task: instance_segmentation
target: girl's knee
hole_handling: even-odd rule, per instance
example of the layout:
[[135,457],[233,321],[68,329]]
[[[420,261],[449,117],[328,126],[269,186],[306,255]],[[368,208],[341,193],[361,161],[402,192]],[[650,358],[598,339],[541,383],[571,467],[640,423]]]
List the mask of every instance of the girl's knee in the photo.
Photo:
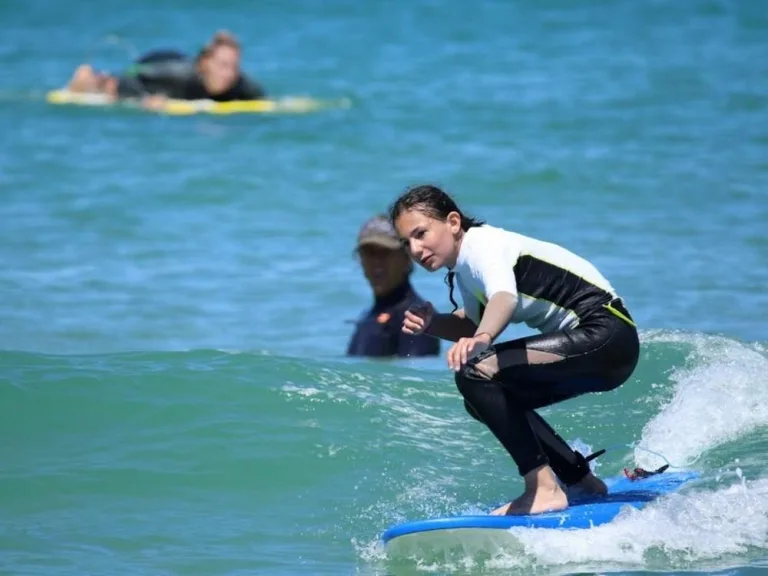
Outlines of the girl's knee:
[[491,380],[489,378],[485,377],[483,373],[477,370],[474,364],[470,363],[461,368],[455,375],[454,377],[456,385],[460,393],[464,396],[471,395],[472,387],[480,383],[485,383]]
[[471,417],[481,423],[486,423],[474,405],[484,406],[487,404],[488,385],[493,383],[490,379],[486,378],[479,372],[475,368],[472,364],[468,364],[455,374],[455,382],[458,390],[464,398],[463,404],[466,411]]

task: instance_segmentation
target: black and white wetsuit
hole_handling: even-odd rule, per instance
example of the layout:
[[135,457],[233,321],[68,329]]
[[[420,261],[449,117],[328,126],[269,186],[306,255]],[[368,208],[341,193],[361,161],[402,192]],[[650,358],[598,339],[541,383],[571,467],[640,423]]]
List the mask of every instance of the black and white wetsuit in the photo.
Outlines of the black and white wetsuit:
[[[534,410],[586,393],[610,391],[623,384],[633,373],[639,357],[639,340],[635,323],[611,284],[591,263],[562,247],[489,225],[470,227],[462,241],[457,262],[452,271],[463,301],[466,316],[476,324],[480,323],[486,303],[496,292],[507,292],[517,297],[517,305],[510,322],[527,324],[542,334],[496,344],[468,363],[456,376],[457,385],[464,398],[466,410],[490,429],[516,462],[520,474],[524,475],[541,465],[549,464],[564,484],[575,484],[588,474],[589,468],[584,456],[571,449]],[[520,363],[520,357],[533,350],[555,354],[560,360],[541,364]],[[495,354],[498,371],[492,379],[478,369],[478,364]]]

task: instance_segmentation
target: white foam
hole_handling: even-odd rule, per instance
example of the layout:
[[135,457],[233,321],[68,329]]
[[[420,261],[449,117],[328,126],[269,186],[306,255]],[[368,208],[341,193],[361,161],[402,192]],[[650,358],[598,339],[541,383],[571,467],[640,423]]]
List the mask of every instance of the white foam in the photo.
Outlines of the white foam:
[[[663,334],[652,337],[654,342],[682,342],[694,346],[689,358],[689,367],[676,369],[669,378],[675,383],[674,397],[644,427],[641,440],[638,445],[662,454],[676,466],[690,466],[704,452],[738,438],[768,424],[768,359],[759,348],[723,338],[697,335]],[[642,467],[657,467],[664,463],[659,457],[639,449],[634,452],[636,461]]]
[[292,384],[287,384],[282,387],[283,392],[285,392],[287,396],[292,396],[294,395],[306,397],[310,397],[315,396],[321,394],[321,391],[316,388],[310,387],[302,387],[296,386]]

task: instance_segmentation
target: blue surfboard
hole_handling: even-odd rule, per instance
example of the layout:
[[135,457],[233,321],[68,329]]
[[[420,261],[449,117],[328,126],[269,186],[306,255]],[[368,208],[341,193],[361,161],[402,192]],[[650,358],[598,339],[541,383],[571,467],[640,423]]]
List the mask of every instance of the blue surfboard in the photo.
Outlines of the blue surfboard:
[[675,491],[685,484],[696,479],[698,475],[690,470],[682,472],[667,472],[644,478],[632,480],[624,476],[607,479],[608,494],[602,496],[588,495],[572,498],[567,509],[562,511],[531,515],[493,516],[487,514],[475,515],[464,515],[415,521],[392,526],[383,533],[382,540],[385,544],[396,538],[432,531],[466,529],[495,529],[504,530],[515,527],[562,529],[587,529],[610,522],[627,506],[640,509],[661,496]]

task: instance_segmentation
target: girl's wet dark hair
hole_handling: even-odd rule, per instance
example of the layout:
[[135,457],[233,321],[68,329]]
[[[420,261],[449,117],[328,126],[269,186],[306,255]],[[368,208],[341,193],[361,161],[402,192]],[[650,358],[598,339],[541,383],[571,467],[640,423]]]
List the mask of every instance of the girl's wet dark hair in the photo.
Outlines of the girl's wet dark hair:
[[[460,217],[462,230],[466,231],[473,227],[481,226],[486,222],[471,217],[463,213],[455,202],[445,191],[434,185],[418,185],[408,189],[398,198],[392,204],[389,209],[389,215],[393,225],[398,217],[406,211],[418,211],[434,219],[445,221],[451,212],[456,212]],[[459,308],[453,296],[454,282],[454,271],[448,271],[445,280],[449,287],[449,298],[455,310]]]

